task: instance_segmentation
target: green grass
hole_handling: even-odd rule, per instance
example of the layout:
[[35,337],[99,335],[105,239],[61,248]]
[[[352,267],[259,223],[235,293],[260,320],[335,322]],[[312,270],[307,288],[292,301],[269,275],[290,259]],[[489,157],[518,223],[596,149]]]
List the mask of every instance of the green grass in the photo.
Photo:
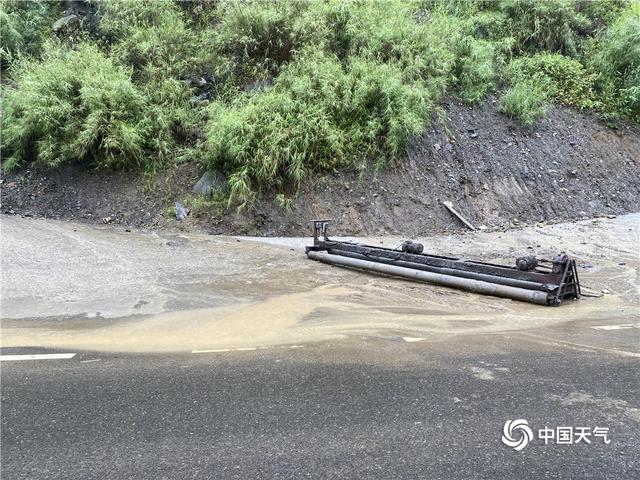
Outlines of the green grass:
[[548,98],[556,102],[577,107],[582,109],[595,108],[600,108],[601,104],[597,99],[595,92],[596,75],[585,68],[578,60],[558,54],[540,53],[532,56],[520,57],[510,63],[506,69],[504,75],[512,85],[522,85],[535,84],[538,90],[543,90]]
[[42,46],[51,35],[51,25],[62,13],[64,7],[61,2],[33,2],[21,0],[3,0],[0,4],[0,62],[3,69],[9,66],[11,62],[25,55],[37,55],[41,53]]
[[61,3],[10,0],[0,4],[0,59],[3,71],[2,157],[4,169],[34,161],[52,167],[74,160],[105,168],[153,169],[185,162],[197,162],[207,169],[221,169],[229,179],[231,203],[246,207],[266,192],[287,210],[292,193],[309,172],[330,173],[343,168],[357,169],[372,161],[378,168],[402,161],[408,141],[425,128],[445,96],[454,96],[469,104],[480,102],[490,92],[502,92],[498,109],[528,126],[543,116],[552,102],[592,111],[608,120],[640,121],[640,3],[620,0],[499,0],[492,1],[398,0],[309,0],[178,2],[171,0],[106,0],[96,3],[100,24],[96,31],[81,22],[78,34],[54,36],[50,26],[62,13]]
[[209,109],[209,121],[207,133],[207,166],[219,168],[229,173],[232,200],[244,203],[252,200],[255,192],[263,188],[299,183],[310,169],[329,170],[354,165],[357,159],[372,158],[382,162],[399,160],[408,138],[422,130],[431,105],[431,94],[424,84],[405,84],[399,66],[355,58],[345,68],[337,57],[332,58],[314,48],[301,54],[297,60],[286,66],[271,88],[263,93],[242,95],[230,104],[216,102]]
[[634,3],[616,19],[609,28],[603,30],[593,39],[589,42],[587,54],[585,58],[587,65],[596,74],[596,88],[598,93],[604,100],[603,110],[610,116],[625,118],[640,122],[640,3]]
[[[215,192],[210,195],[187,195],[182,202],[185,207],[190,210],[190,215],[197,218],[203,217],[204,215],[212,213],[215,218],[221,218],[228,202],[227,197],[221,192]],[[167,209],[167,216],[171,218],[175,216],[175,206],[172,206]]]
[[521,82],[512,86],[502,95],[499,105],[499,110],[507,115],[520,121],[523,126],[530,126],[538,119],[544,116],[549,106],[549,102],[545,87],[533,81],[531,82]]
[[144,149],[152,130],[152,123],[147,116],[147,99],[130,80],[130,72],[105,55],[95,45],[83,44],[73,50],[50,43],[45,46],[41,63],[25,59],[14,66],[15,83],[4,90],[2,126],[2,146],[12,150],[11,163],[16,166],[26,159],[54,167],[73,160],[91,159],[95,164],[111,168],[141,165],[146,161]]

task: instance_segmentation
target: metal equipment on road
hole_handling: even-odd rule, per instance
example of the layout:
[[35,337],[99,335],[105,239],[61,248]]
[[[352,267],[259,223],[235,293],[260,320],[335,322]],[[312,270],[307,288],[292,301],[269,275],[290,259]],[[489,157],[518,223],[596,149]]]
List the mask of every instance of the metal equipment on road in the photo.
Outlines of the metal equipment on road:
[[575,260],[564,254],[559,254],[552,260],[538,259],[532,256],[517,258],[515,266],[508,266],[457,258],[424,254],[422,244],[411,241],[402,242],[400,250],[372,246],[344,241],[335,241],[328,238],[327,231],[329,220],[314,220],[313,224],[314,228],[314,245],[305,248],[308,258],[325,263],[369,271],[466,290],[479,293],[509,298],[537,304],[555,306],[567,300],[580,298],[580,289]]

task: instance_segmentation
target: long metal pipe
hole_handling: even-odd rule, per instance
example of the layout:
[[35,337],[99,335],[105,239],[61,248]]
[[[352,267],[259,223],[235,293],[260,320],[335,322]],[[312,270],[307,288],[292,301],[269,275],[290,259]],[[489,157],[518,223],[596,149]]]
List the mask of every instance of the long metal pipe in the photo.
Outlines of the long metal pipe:
[[448,268],[409,262],[401,260],[395,260],[382,257],[376,257],[370,258],[365,255],[353,252],[332,249],[330,252],[337,255],[385,264],[398,266],[420,270],[452,276],[467,278],[516,287],[533,290],[549,291],[546,285],[541,283],[498,276]]
[[330,254],[325,252],[309,251],[307,255],[312,259],[325,263],[373,271],[385,274],[442,285],[474,292],[519,300],[542,305],[548,305],[548,294],[542,291],[532,290],[497,284],[484,281],[452,276],[392,265],[378,263],[370,261]]

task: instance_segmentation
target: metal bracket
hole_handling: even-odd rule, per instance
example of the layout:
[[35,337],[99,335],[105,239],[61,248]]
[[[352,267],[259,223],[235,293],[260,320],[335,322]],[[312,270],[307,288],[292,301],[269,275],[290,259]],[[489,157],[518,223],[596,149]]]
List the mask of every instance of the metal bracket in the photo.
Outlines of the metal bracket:
[[570,258],[565,254],[560,254],[553,259],[553,264],[552,271],[555,273],[562,273],[555,297],[549,301],[551,305],[558,305],[565,299],[579,299],[581,295],[580,284],[578,278],[577,269],[575,260]]
[[314,246],[316,246],[322,241],[329,241],[327,234],[328,225],[331,220],[329,219],[322,219],[318,220],[314,220],[312,221],[314,232],[313,234],[314,238]]

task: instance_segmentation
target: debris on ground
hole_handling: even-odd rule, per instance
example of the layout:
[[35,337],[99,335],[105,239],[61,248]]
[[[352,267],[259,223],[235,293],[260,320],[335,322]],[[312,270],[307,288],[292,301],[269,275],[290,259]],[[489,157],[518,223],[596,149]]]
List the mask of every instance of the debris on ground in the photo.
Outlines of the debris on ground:
[[467,219],[463,217],[461,213],[460,213],[454,208],[452,203],[448,201],[442,201],[442,204],[454,215],[468,228],[473,231],[477,230]]
[[403,241],[401,250],[350,242],[329,239],[327,233],[329,220],[314,220],[313,246],[307,246],[305,250],[308,258],[324,263],[439,285],[484,294],[508,298],[540,305],[557,306],[567,300],[576,300],[580,298],[581,293],[575,259],[563,253],[554,256],[552,260],[539,259],[532,255],[523,256],[516,259],[516,266],[510,266],[423,253],[423,245],[412,241]]
[[180,203],[179,202],[175,202],[175,214],[176,220],[180,221],[186,218],[189,214],[190,210],[185,207]]

